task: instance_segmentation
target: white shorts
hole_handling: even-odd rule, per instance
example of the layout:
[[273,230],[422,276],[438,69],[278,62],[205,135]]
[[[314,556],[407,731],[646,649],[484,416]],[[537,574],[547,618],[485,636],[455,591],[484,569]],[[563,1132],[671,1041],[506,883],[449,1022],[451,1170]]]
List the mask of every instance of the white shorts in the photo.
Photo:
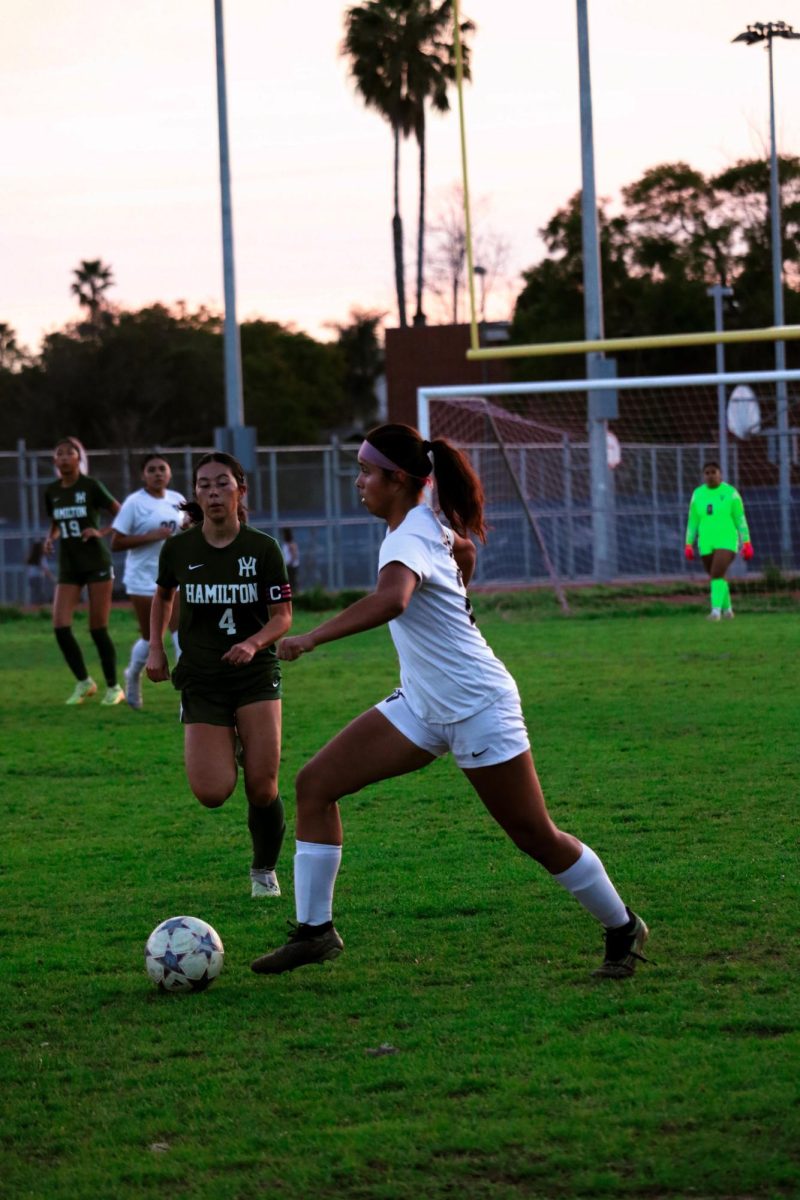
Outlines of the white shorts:
[[156,593],[156,581],[152,573],[139,571],[133,572],[126,568],[123,581],[127,595],[151,597]]
[[514,691],[504,693],[485,708],[462,721],[445,724],[423,721],[412,712],[402,691],[399,687],[395,692],[375,706],[401,733],[417,746],[438,758],[451,750],[458,766],[463,770],[504,763],[529,749],[530,745],[518,693]]

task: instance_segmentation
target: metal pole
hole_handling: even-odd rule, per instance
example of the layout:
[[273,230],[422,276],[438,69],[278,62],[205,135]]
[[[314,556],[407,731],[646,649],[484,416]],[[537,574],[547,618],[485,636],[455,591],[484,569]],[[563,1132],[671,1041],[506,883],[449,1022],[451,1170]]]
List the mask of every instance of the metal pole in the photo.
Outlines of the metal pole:
[[[31,548],[30,542],[29,502],[28,490],[27,448],[25,439],[18,439],[17,443],[18,483],[18,498],[22,547],[21,561],[23,565],[22,570],[21,590],[22,600],[25,605],[30,604],[30,587],[26,563]],[[2,578],[5,582],[5,571]]]
[[240,341],[236,313],[232,213],[228,137],[222,0],[214,0],[216,43],[216,66],[218,109],[222,232],[225,313],[224,330],[226,423],[229,428],[243,426],[243,401]]
[[[773,74],[773,34],[770,26],[767,38],[769,69],[770,131],[770,198],[774,318],[775,325],[782,325],[784,318],[782,271],[782,243]],[[781,557],[784,567],[792,566],[791,509],[791,475],[789,433],[788,392],[785,380],[776,383],[776,418],[778,445],[780,534]],[[785,341],[775,341],[775,370],[786,370]]]
[[[603,339],[604,333],[601,268],[594,164],[592,107],[587,0],[576,0],[579,78],[582,187],[582,236],[585,340],[590,341]],[[594,576],[598,579],[610,579],[615,573],[613,546],[613,481],[607,460],[607,418],[601,395],[589,391],[587,418],[590,460],[590,478],[594,557]],[[603,353],[591,352],[586,355],[586,378],[591,380],[605,375]]]
[[[726,390],[724,384],[718,382],[717,387],[718,411],[718,434],[720,467],[723,479],[729,480],[728,465],[728,450],[726,408]],[[723,332],[723,298],[733,294],[732,288],[718,284],[707,289],[707,295],[713,298],[715,330],[719,332]],[[716,367],[718,375],[724,375],[725,365],[724,343],[718,342],[715,347],[716,353]]]

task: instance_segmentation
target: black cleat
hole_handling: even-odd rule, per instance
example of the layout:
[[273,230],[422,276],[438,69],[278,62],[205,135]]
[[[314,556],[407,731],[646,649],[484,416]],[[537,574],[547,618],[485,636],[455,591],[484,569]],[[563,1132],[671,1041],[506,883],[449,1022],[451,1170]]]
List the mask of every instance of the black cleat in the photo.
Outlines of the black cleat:
[[251,964],[251,971],[261,974],[279,974],[308,964],[325,962],[336,958],[343,950],[343,941],[332,924],[322,932],[316,932],[318,927],[299,923],[293,929],[287,942],[281,947],[254,960]]
[[[633,975],[637,961],[648,962],[641,952],[650,933],[644,921],[629,909],[627,909],[630,918],[628,925],[618,928],[606,928],[605,933],[605,956],[602,965],[591,973],[595,978],[626,978]],[[633,927],[629,928],[630,920],[634,922]]]

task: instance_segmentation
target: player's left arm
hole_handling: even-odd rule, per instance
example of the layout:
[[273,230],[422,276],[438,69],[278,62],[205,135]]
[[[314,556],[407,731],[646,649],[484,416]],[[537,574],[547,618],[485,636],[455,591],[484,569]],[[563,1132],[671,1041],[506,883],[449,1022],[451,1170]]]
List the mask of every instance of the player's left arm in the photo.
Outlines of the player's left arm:
[[738,491],[734,491],[731,500],[731,515],[735,526],[742,542],[750,541],[748,524],[746,518],[742,499]]
[[228,662],[234,665],[245,665],[252,661],[256,654],[272,645],[290,630],[292,622],[292,605],[289,601],[268,607],[268,620],[258,632],[243,641],[232,646],[222,657],[222,661]]
[[731,516],[738,534],[744,558],[749,559],[753,557],[753,551],[750,539],[749,527],[746,518],[742,499],[738,491],[734,491],[731,502]]
[[85,541],[95,538],[104,538],[113,532],[113,519],[121,508],[121,504],[115,499],[104,485],[96,481],[97,492],[96,501],[97,508],[110,513],[112,519],[106,526],[85,528],[81,533],[81,538]]

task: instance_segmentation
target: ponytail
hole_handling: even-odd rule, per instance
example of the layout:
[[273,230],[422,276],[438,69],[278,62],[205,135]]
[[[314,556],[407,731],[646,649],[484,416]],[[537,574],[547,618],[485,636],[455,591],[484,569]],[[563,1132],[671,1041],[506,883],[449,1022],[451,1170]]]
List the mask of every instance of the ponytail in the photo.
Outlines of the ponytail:
[[198,525],[203,523],[203,514],[199,504],[193,500],[180,502],[178,508],[188,516],[188,525]]
[[412,477],[412,486],[418,491],[433,469],[439,505],[454,531],[463,537],[472,532],[482,542],[486,541],[487,527],[484,518],[484,492],[479,479],[466,455],[446,439],[424,440],[416,429],[404,424],[387,424],[371,430],[365,439],[392,463]]
[[463,537],[472,532],[482,543],[486,542],[487,527],[484,517],[484,507],[485,499],[482,485],[467,456],[446,439],[436,439],[430,445],[433,458],[436,487],[439,504],[454,531]]

